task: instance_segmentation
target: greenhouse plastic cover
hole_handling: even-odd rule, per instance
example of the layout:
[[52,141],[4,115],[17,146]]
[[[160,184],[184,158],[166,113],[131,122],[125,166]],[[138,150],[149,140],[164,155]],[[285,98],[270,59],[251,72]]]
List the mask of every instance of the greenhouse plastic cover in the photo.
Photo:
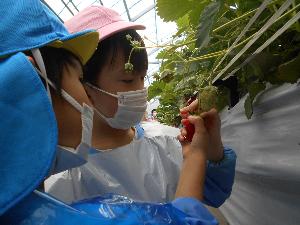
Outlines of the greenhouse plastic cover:
[[232,109],[221,114],[222,122],[222,136],[224,144],[229,146],[236,150],[237,156],[236,178],[232,194],[230,198],[221,209],[230,224],[256,225],[293,225],[300,224],[300,84],[287,84],[282,86],[270,88],[258,97],[255,104],[253,114],[251,119],[247,120],[244,109],[244,98]]

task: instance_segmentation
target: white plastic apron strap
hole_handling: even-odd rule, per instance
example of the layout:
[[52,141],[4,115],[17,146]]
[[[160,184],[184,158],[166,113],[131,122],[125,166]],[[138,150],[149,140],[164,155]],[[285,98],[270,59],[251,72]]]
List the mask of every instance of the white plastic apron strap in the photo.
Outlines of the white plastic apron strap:
[[81,115],[82,125],[82,137],[81,142],[86,144],[90,146],[91,146],[92,138],[93,120],[93,116],[94,112],[93,108],[89,106],[84,103],[83,104],[83,111]]
[[48,82],[47,83],[48,78],[44,62],[43,60],[39,49],[32,49],[31,51],[36,62],[40,70],[43,75],[43,77],[46,81],[46,88],[51,104],[52,102],[51,97],[50,90]]
[[275,23],[275,22],[288,7],[292,4],[293,0],[287,0],[275,13],[266,23],[259,31],[257,31],[253,38],[249,41],[237,55],[229,62],[225,68],[221,70],[219,74],[213,79],[213,83],[221,77],[228,69],[230,67],[249,49],[252,45],[268,28]]

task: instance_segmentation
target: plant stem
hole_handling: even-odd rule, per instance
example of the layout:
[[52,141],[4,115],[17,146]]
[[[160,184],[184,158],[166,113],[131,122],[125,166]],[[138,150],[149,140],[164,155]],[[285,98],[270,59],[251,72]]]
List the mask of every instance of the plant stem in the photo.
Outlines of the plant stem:
[[214,29],[212,32],[217,32],[227,26],[239,20],[244,18],[245,17],[249,16],[250,15],[258,10],[258,8],[255,9],[250,11],[246,13],[245,13],[242,15],[224,24]]
[[[178,63],[183,62],[187,63],[192,62],[204,60],[220,56],[224,54],[225,54],[228,49],[229,48],[214,52],[187,60],[182,59],[181,61],[173,61],[167,64],[166,66],[170,65],[174,63]],[[128,61],[129,63],[133,50],[136,49],[157,48],[159,48],[171,47],[168,51],[187,45],[194,43],[197,39],[195,39],[176,45],[165,45],[163,46],[159,45],[143,47],[136,47],[131,50]],[[225,27],[236,21],[241,19],[251,14],[257,10],[259,8],[252,10],[238,17],[233,20],[228,22],[217,28],[212,31],[216,32]],[[299,3],[276,20],[275,22],[277,22],[282,19],[286,16],[293,12],[300,7],[300,3]],[[235,46],[233,49],[235,49],[239,47],[250,40],[256,33],[255,33],[250,36]],[[177,53],[176,55],[180,58],[182,58]],[[277,1],[275,1],[270,4],[273,4]]]

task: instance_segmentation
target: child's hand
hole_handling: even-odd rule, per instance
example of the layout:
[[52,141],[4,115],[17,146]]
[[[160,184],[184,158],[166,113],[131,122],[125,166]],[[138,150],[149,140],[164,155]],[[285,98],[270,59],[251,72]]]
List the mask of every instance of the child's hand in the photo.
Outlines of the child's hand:
[[194,126],[195,130],[193,137],[191,142],[187,142],[182,134],[177,137],[181,141],[183,148],[183,155],[184,159],[176,191],[175,197],[192,197],[202,201],[203,199],[205,177],[207,156],[208,151],[209,147],[209,135],[206,128],[205,129],[204,120],[199,116],[188,116],[188,118],[183,120],[187,121]]
[[209,134],[205,126],[204,121],[201,116],[188,116],[188,118],[182,120],[182,123],[188,125],[187,128],[188,130],[191,125],[194,129],[194,134],[191,142],[187,142],[186,140],[187,132],[186,128],[182,128],[181,130],[181,134],[178,136],[178,140],[182,143],[183,149],[183,155],[185,159],[190,153],[197,153],[204,154],[205,157],[207,157],[209,148],[210,140]]
[[[218,112],[217,113],[216,109],[211,109],[210,111],[201,113],[200,116],[203,119],[205,127],[206,128],[209,135],[209,150],[207,155],[207,159],[213,161],[220,161],[223,157],[224,152],[222,143],[221,139],[220,128],[221,124]],[[193,112],[197,110],[198,106],[198,100],[194,100],[190,105],[185,107],[180,110],[180,112],[183,118],[186,118],[189,114],[189,112]],[[181,136],[187,136],[187,131],[184,127],[181,131]],[[178,140],[182,141],[182,138]]]
[[183,108],[180,109],[180,114],[184,116],[188,114],[190,113],[188,112],[195,112],[198,108],[198,99],[195,100],[187,106]]
[[205,126],[209,134],[210,140],[210,148],[208,156],[208,160],[214,161],[216,162],[222,160],[222,159],[224,155],[224,150],[221,138],[220,130],[221,124],[220,118],[218,113],[216,109],[212,108],[210,111],[201,113],[200,115],[203,119],[205,123]]

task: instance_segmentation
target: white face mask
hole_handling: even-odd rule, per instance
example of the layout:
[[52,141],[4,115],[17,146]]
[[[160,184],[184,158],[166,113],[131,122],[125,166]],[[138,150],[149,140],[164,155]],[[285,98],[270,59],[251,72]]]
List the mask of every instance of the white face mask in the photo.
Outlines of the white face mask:
[[[72,168],[77,167],[86,163],[89,151],[91,148],[92,137],[93,121],[93,116],[94,112],[92,107],[84,103],[82,105],[75,100],[75,99],[62,89],[61,92],[62,97],[76,109],[81,113],[82,127],[81,143],[78,145],[76,149],[69,150],[70,148],[63,147],[61,146],[57,146],[57,151],[55,160],[53,161],[52,168],[49,175],[54,174]],[[49,87],[49,85],[55,89],[56,89],[55,85],[48,79],[44,63],[40,52],[37,48],[31,51],[41,71],[37,70],[37,71],[45,80],[48,94],[51,102],[51,97]]]
[[94,109],[97,115],[98,115],[102,118],[113,128],[126,130],[138,124],[142,119],[146,110],[147,106],[147,89],[145,88],[141,90],[124,92],[117,92],[117,95],[107,92],[89,83],[87,83],[88,86],[98,91],[102,92],[118,99],[118,107],[117,111],[113,117],[109,118],[105,116],[95,108]]

